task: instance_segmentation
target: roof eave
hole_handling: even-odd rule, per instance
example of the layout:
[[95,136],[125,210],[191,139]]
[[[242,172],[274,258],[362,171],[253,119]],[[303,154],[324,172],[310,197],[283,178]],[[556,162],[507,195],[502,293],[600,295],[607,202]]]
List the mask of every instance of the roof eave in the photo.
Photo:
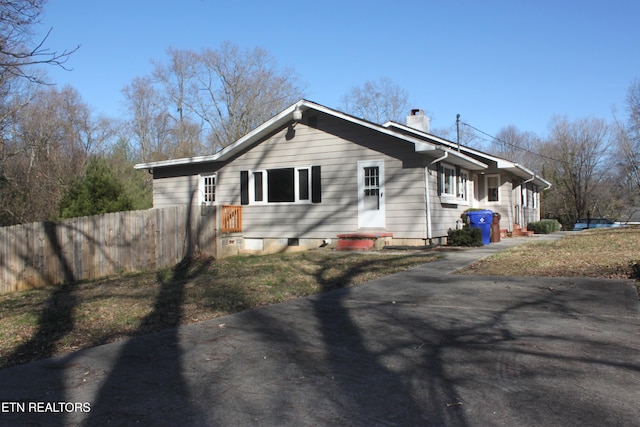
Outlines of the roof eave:
[[288,122],[293,120],[293,112],[297,109],[302,109],[307,101],[300,100],[253,130],[233,143],[227,146],[214,155],[201,156],[146,163],[136,164],[134,169],[149,169],[199,163],[222,161],[228,160],[239,150],[245,146],[257,141],[266,132],[275,127],[283,126]]
[[[463,150],[496,162],[498,169],[507,171],[525,180],[530,179],[536,185],[545,190],[550,188],[551,184],[543,178],[537,175],[533,172],[518,164],[492,155],[475,150],[469,147],[463,147]],[[424,136],[448,147],[453,151],[457,144],[426,132],[424,132],[396,122],[389,121],[382,125],[386,128],[396,128],[408,132]]]
[[505,170],[512,174],[525,180],[525,182],[531,182],[539,187],[542,187],[542,190],[546,190],[550,188],[551,184],[543,178],[537,175],[532,171],[519,164],[502,160],[498,162],[498,169]]

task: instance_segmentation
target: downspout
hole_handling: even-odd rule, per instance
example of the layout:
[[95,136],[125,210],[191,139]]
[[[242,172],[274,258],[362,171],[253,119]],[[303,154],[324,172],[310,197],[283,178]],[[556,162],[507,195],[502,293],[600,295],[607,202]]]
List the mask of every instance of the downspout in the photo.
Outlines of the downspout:
[[[426,207],[426,211],[427,239],[429,245],[433,237],[432,232],[432,225],[430,204],[429,177],[429,164],[425,168],[425,189]],[[449,152],[445,151],[443,156],[431,162],[430,165],[434,164],[443,160],[448,157],[448,153]]]
[[431,244],[432,234],[431,213],[430,206],[430,202],[429,179],[429,166],[425,166],[425,186],[426,208],[426,215],[427,237],[427,242],[429,246]]
[[436,159],[429,164],[433,164],[441,161],[447,158],[448,156],[448,151],[444,151],[444,155],[441,157]]

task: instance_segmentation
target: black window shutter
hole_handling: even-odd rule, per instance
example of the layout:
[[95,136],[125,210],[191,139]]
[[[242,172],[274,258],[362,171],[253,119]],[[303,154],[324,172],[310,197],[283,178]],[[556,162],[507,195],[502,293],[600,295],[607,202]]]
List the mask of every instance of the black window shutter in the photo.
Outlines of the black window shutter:
[[443,192],[443,184],[442,175],[444,171],[442,166],[440,162],[437,165],[437,181],[438,195],[441,195]]
[[248,205],[249,203],[249,172],[247,171],[241,171],[240,174],[240,181],[241,201],[241,205]]
[[312,166],[311,171],[311,177],[312,193],[311,195],[312,203],[321,203],[321,166]]

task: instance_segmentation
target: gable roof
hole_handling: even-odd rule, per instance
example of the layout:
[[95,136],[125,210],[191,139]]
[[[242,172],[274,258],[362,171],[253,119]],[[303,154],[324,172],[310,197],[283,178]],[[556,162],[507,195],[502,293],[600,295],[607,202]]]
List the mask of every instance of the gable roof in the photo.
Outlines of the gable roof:
[[465,152],[471,155],[480,157],[496,163],[496,167],[501,170],[504,170],[512,174],[525,180],[525,182],[531,182],[544,190],[552,187],[550,183],[527,168],[517,163],[464,146],[458,146],[458,144],[414,128],[391,121],[384,123],[383,127],[390,129],[396,129],[406,134],[418,137],[427,138],[432,141],[460,152]]
[[301,99],[239,139],[213,155],[197,156],[145,163],[135,164],[134,169],[152,169],[184,165],[214,162],[223,162],[230,159],[239,152],[258,142],[273,132],[284,127],[289,123],[296,120],[295,116],[311,111],[320,112],[336,118],[413,144],[416,152],[426,154],[435,159],[446,157],[448,162],[471,170],[481,170],[486,169],[488,165],[454,149],[445,144],[436,144],[423,138],[402,133],[395,129],[379,125],[338,111],[307,100]]

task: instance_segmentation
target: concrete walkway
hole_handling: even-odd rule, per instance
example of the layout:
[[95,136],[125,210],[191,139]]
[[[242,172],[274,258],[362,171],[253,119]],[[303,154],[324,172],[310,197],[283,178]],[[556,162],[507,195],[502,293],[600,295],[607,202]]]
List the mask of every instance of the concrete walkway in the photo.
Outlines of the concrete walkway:
[[632,281],[462,276],[449,273],[482,257],[519,243],[558,237],[562,234],[542,238],[510,239],[478,249],[448,253],[445,259],[363,285],[250,311],[0,371],[0,425],[62,425],[301,426],[576,426],[637,426],[640,419],[640,308]]

